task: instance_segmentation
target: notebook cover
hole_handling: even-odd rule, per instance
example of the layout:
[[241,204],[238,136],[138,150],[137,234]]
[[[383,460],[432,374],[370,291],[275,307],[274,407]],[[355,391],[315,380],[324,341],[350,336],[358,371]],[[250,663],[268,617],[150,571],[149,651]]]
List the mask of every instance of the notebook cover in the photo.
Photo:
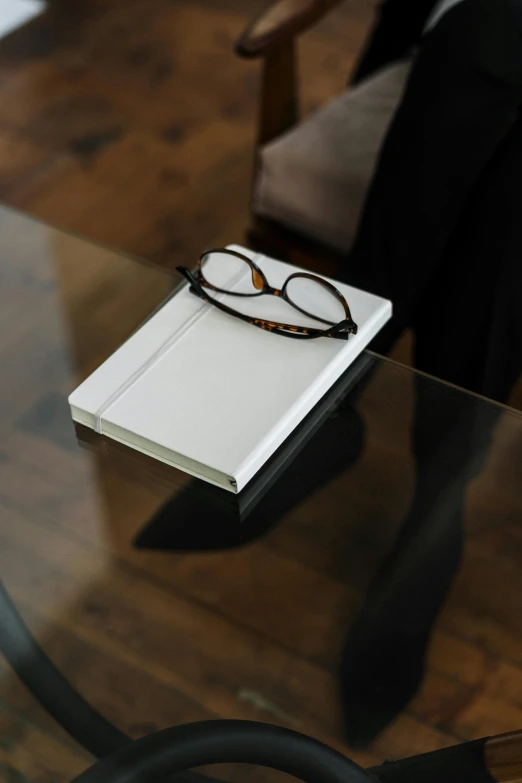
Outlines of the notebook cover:
[[[191,294],[187,285],[180,288],[139,330],[70,395],[69,402],[74,420],[195,476],[235,493],[241,490],[391,317],[391,302],[333,281],[346,296],[359,331],[347,341],[326,338],[300,341],[276,335],[230,317]],[[271,320],[292,322],[293,309],[278,297],[238,298],[219,294],[222,301],[246,313]],[[272,285],[279,288],[296,267],[236,246],[230,246],[255,258]],[[222,286],[238,284],[224,263]],[[311,319],[307,325],[317,326]]]

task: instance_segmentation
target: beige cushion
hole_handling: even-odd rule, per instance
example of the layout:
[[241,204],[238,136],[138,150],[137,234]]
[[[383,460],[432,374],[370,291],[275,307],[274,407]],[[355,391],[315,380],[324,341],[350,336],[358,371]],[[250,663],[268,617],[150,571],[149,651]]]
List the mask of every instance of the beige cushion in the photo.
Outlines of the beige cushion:
[[313,114],[289,132],[264,147],[261,153],[261,165],[255,190],[253,207],[255,214],[271,218],[292,229],[321,241],[341,251],[347,251],[350,247],[366,193],[383,139],[402,94],[411,63],[404,62],[391,66],[342,95]]

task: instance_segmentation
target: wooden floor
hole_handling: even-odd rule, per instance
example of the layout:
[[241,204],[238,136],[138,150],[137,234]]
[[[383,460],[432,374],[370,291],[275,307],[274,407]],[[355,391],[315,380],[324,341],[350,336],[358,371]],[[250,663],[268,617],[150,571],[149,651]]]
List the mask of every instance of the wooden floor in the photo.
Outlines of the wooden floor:
[[[505,425],[497,434],[486,477],[472,487],[466,563],[434,637],[426,683],[406,713],[367,751],[355,753],[343,746],[334,673],[347,618],[356,610],[373,571],[395,535],[409,496],[411,474],[395,489],[397,462],[408,454],[409,403],[397,417],[392,404],[411,392],[401,381],[379,385],[379,378],[363,401],[363,414],[372,420],[364,459],[353,468],[348,481],[337,481],[332,498],[342,510],[323,528],[325,494],[313,498],[307,517],[295,513],[266,539],[239,552],[195,557],[137,552],[130,545],[132,536],[160,501],[141,487],[109,476],[66,443],[49,443],[35,410],[52,408],[53,394],[64,393],[65,384],[27,399],[12,399],[18,415],[0,450],[1,569],[25,616],[62,669],[119,726],[135,737],[169,723],[219,716],[271,720],[311,733],[344,750],[366,765],[522,726],[522,675],[520,479],[511,468],[522,460],[520,439]],[[236,60],[232,52],[234,38],[265,0],[80,0],[54,3],[46,16],[0,42],[0,199],[75,232],[169,266],[195,257],[202,246],[242,239],[246,224],[258,80],[258,64]],[[64,783],[84,767],[88,758],[59,731],[0,662],[0,769],[7,783]],[[370,17],[371,0],[349,0],[303,42],[304,105],[312,108],[342,88]],[[94,283],[68,270],[84,307],[95,300]],[[265,780],[265,771],[226,770],[227,779]],[[347,529],[345,508],[356,510]],[[23,574],[14,554],[24,551]],[[382,394],[390,400],[390,410],[382,408]],[[372,495],[377,474],[382,491]],[[509,489],[498,500],[498,484]]]
[[[186,262],[204,247],[219,241],[241,241],[246,225],[259,78],[259,63],[238,60],[233,53],[234,41],[247,22],[267,4],[260,0],[80,0],[73,3],[57,2],[43,20],[37,21],[0,42],[0,201],[15,205],[60,226],[136,254],[168,264]],[[306,85],[305,106],[310,109],[342,88],[363,35],[371,3],[366,0],[351,0],[303,42],[303,75]]]

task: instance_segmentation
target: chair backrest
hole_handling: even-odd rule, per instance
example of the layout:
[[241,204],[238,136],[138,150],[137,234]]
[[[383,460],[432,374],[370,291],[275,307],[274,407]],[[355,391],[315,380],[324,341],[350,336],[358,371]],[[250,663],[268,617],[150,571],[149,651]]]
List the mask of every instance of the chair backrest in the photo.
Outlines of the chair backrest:
[[253,211],[258,216],[271,219],[300,234],[311,237],[343,253],[347,253],[350,249],[369,184],[373,174],[383,140],[401,96],[409,71],[409,62],[394,64],[345,92],[309,116],[304,121],[261,149],[257,175],[253,195]]

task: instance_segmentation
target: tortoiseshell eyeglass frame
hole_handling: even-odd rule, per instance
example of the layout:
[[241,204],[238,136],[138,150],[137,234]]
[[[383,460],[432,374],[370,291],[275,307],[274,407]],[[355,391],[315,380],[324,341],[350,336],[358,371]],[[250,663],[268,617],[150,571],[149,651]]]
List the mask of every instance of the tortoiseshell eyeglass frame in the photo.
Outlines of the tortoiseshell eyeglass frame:
[[[264,273],[251,258],[236,251],[225,248],[215,248],[206,251],[199,258],[196,270],[192,272],[186,267],[180,266],[176,268],[190,284],[192,293],[226,313],[262,329],[284,336],[300,339],[312,339],[322,337],[328,337],[347,340],[350,334],[357,334],[357,327],[351,316],[349,305],[345,298],[337,288],[329,282],[314,274],[305,272],[297,272],[289,276],[280,290],[270,286]],[[249,316],[239,312],[210,296],[204,289],[239,297],[255,297],[263,295],[271,295],[280,297],[295,309],[315,320],[330,325],[325,329],[319,329],[275,322]],[[210,254],[218,252],[234,256],[245,262],[251,269],[253,286],[257,290],[252,293],[241,293],[219,288],[213,285],[205,278],[203,270],[204,261]],[[306,311],[295,304],[288,295],[288,283],[297,278],[304,278],[312,280],[323,287],[339,301],[344,309],[346,318],[336,324]]]

